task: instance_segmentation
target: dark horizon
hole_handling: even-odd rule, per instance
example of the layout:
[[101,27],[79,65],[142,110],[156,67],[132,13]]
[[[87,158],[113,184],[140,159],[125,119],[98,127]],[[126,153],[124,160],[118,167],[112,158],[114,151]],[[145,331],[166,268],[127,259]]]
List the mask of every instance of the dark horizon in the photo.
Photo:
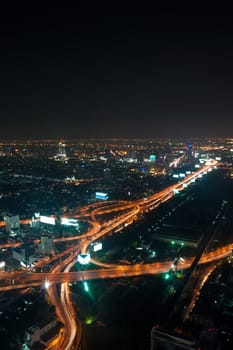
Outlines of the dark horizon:
[[233,106],[232,102],[233,88],[233,21],[233,17],[221,12],[221,9],[210,9],[186,8],[182,11],[178,8],[163,9],[156,7],[131,8],[126,6],[124,15],[119,7],[113,10],[99,7],[86,9],[79,4],[76,8],[60,7],[51,8],[23,7],[2,12],[0,29],[1,47],[0,65],[1,69],[0,96],[0,113],[1,119],[0,138],[5,139],[34,139],[138,138],[178,137],[182,138],[205,137],[230,137],[233,129]]

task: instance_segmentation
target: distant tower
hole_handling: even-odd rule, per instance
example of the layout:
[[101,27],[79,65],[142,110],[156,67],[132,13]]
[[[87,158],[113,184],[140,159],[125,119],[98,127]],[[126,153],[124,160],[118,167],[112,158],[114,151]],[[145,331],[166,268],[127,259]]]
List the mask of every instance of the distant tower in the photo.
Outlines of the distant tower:
[[56,156],[55,157],[56,160],[62,161],[67,160],[67,156],[65,147],[67,146],[62,142],[59,142],[58,147],[58,152]]
[[188,160],[191,160],[192,159],[193,151],[193,146],[190,142],[187,146],[187,154]]
[[65,144],[61,142],[59,142],[58,154],[60,157],[64,157],[65,159],[66,155]]

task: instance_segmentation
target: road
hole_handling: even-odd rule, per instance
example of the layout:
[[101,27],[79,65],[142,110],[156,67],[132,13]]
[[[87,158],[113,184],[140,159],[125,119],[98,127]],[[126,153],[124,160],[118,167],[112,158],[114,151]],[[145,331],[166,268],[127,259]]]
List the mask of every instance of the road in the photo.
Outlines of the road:
[[[77,260],[74,254],[69,257],[70,263],[64,271],[61,271],[63,266],[59,265],[51,272],[35,273],[26,272],[22,273],[14,273],[0,272],[0,281],[6,281],[6,286],[1,286],[0,291],[2,291],[25,288],[32,285],[43,285],[46,280],[52,285],[69,282],[98,279],[104,279],[135,276],[164,273],[170,270],[173,260],[148,264],[124,265],[108,265],[108,268],[94,270],[90,270],[74,272],[68,272],[67,268],[70,268]],[[233,244],[229,244],[224,247],[219,248],[213,251],[203,254],[199,264],[202,265],[217,261],[231,255],[232,253]],[[178,265],[178,269],[181,268],[182,270],[189,269],[195,257],[191,257],[186,259],[185,263]],[[13,280],[15,281],[15,285],[9,285],[9,281]],[[67,264],[67,260],[61,263],[63,265]]]
[[[197,171],[186,177],[177,183],[147,198],[129,202],[125,201],[114,201],[93,203],[70,213],[66,213],[65,217],[69,216],[87,220],[90,226],[90,228],[86,234],[70,238],[56,238],[54,243],[72,240],[77,242],[59,254],[51,258],[49,262],[57,262],[50,272],[44,273],[23,272],[4,273],[0,273],[0,291],[6,291],[14,289],[21,289],[30,286],[38,286],[46,282],[48,296],[51,304],[55,305],[57,316],[65,326],[62,334],[60,333],[56,341],[49,345],[49,349],[54,350],[69,350],[78,348],[81,341],[81,330],[80,323],[76,320],[69,292],[68,282],[98,279],[114,278],[136,276],[147,274],[157,274],[167,272],[171,267],[173,261],[159,262],[153,264],[121,265],[115,265],[105,264],[103,269],[74,272],[70,272],[70,270],[77,260],[78,253],[86,253],[90,244],[96,240],[108,234],[120,231],[125,227],[140,219],[143,213],[154,209],[174,196],[176,191],[181,191],[189,184],[209,171],[218,164],[215,160],[210,162]],[[200,265],[220,259],[230,254],[232,250],[232,245],[230,245],[204,255],[200,261]],[[109,213],[116,213],[120,215],[101,224],[98,217]],[[189,268],[195,257],[191,257],[182,265],[182,269]],[[7,248],[21,245],[19,243],[8,243],[7,247],[2,244],[1,248]],[[48,261],[41,261],[38,265],[48,264]],[[27,224],[30,222],[26,219],[20,223]],[[101,264],[93,260],[92,260],[92,263]],[[36,245],[39,241],[34,242]],[[0,225],[3,226],[3,221]]]

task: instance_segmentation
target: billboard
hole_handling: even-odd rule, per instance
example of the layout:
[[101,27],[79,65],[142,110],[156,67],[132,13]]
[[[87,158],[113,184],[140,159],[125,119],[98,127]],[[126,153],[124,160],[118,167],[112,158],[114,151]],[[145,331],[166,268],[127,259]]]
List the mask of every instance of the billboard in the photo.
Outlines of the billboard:
[[151,162],[155,162],[156,160],[156,156],[154,155],[150,155],[149,158],[150,163]]
[[72,226],[76,227],[80,225],[79,224],[77,220],[76,219],[72,219],[63,217],[62,219],[61,217],[61,225]]
[[51,225],[55,225],[55,218],[53,217],[44,216],[40,216],[40,222],[43,223]]
[[100,242],[96,242],[93,246],[93,251],[96,252],[102,250],[102,243]]
[[0,261],[0,270],[4,270],[5,268],[5,264],[6,266],[5,261]]
[[95,195],[96,200],[97,199],[106,200],[108,199],[108,194],[104,192],[96,192]]
[[78,262],[82,265],[87,265],[90,261],[90,254],[78,254]]

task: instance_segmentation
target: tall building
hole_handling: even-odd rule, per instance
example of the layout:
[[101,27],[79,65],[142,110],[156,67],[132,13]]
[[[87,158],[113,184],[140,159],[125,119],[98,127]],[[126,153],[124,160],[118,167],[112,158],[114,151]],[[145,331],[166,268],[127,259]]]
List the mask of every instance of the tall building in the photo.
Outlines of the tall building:
[[16,229],[17,230],[20,228],[20,224],[19,215],[11,216],[6,216],[8,215],[4,216],[4,220],[6,225],[6,231],[10,233]]
[[25,342],[28,347],[28,349],[32,349],[33,345],[40,342],[42,337],[46,334],[47,334],[57,326],[57,322],[56,320],[52,320],[49,322],[41,322],[41,324],[34,326],[30,327],[25,333]]
[[55,160],[62,161],[64,161],[68,159],[67,157],[66,150],[66,146],[63,142],[59,142],[58,147],[58,152],[55,156],[55,158],[54,156]]
[[66,155],[65,144],[61,142],[59,142],[59,144],[58,155],[61,156],[66,157]]
[[41,236],[41,240],[38,246],[38,251],[42,254],[46,254],[44,255],[51,254],[55,251],[54,250],[53,237],[45,234]]
[[188,160],[191,160],[193,155],[193,146],[190,142],[187,146],[187,156]]
[[187,337],[179,333],[167,331],[163,329],[161,329],[156,324],[156,326],[152,328],[151,335],[151,346],[150,350],[186,350],[184,349],[191,350],[197,350],[198,348],[194,339],[190,337]]

